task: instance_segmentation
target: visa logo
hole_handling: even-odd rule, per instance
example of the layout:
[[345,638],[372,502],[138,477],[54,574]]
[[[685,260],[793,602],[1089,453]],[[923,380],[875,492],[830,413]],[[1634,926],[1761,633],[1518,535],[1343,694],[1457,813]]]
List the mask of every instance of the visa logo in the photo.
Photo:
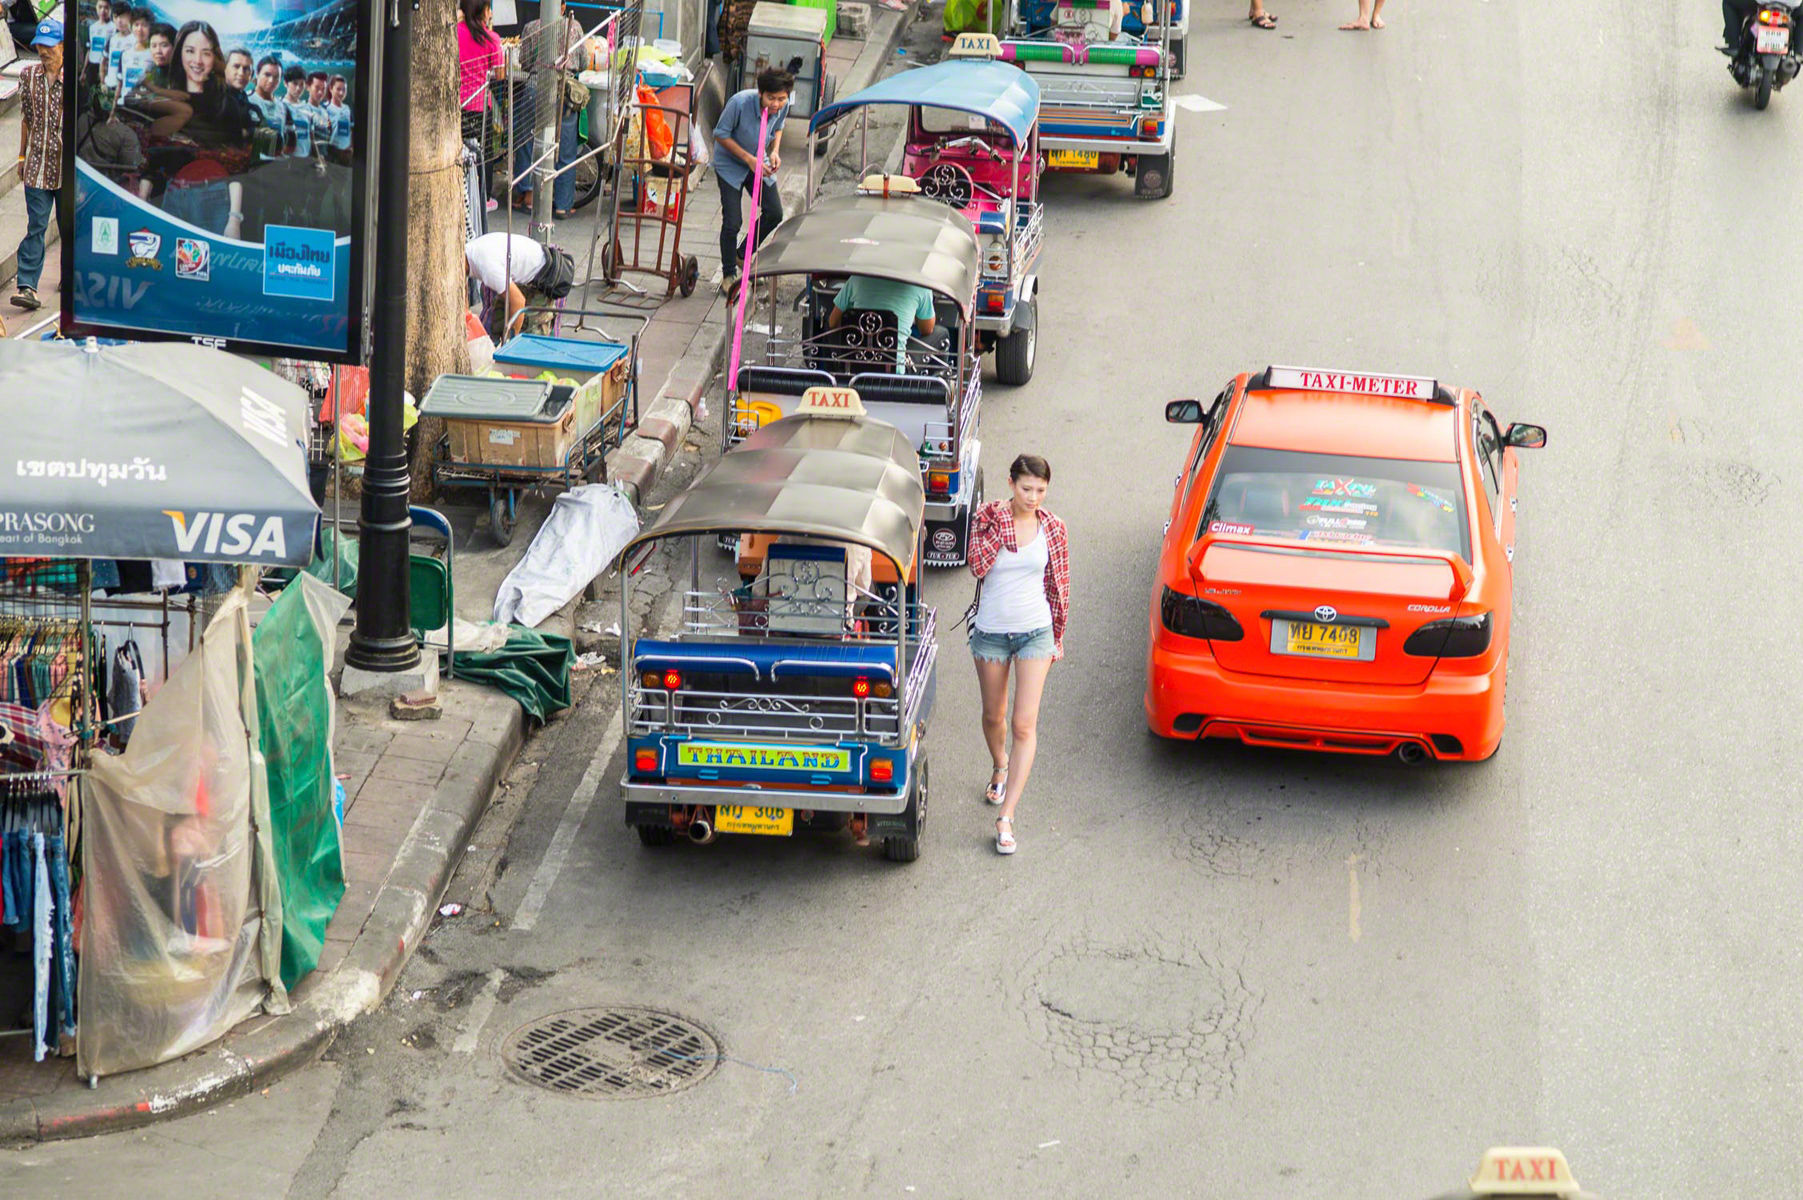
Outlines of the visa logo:
[[216,512],[196,512],[191,517],[179,511],[162,510],[171,518],[178,548],[184,554],[199,552],[206,554],[249,559],[269,557],[281,562],[287,558],[284,528],[280,516],[270,516],[260,520],[253,514],[228,514]]

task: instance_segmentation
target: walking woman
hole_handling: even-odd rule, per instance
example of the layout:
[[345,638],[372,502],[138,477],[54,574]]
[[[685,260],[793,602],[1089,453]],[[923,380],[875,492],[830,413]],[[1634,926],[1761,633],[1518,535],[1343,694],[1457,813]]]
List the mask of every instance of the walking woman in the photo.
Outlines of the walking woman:
[[[1002,808],[997,820],[996,851],[1007,856],[1017,851],[1013,819],[1034,763],[1041,696],[1052,664],[1060,657],[1068,610],[1069,580],[1068,540],[1064,522],[1043,508],[1051,477],[1050,465],[1041,457],[1022,454],[1009,466],[1011,497],[983,505],[972,517],[968,562],[979,583],[969,640],[982,698],[982,730],[994,766],[984,799]],[[1007,710],[1011,666],[1015,684],[1012,714]]]

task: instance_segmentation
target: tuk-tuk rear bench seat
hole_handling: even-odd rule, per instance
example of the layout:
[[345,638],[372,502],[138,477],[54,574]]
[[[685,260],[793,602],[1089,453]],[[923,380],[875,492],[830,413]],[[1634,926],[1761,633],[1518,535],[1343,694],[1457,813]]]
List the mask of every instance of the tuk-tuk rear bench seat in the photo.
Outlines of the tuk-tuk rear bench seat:
[[634,646],[634,668],[639,671],[694,670],[717,674],[748,675],[757,680],[774,682],[799,676],[837,678],[877,677],[895,683],[895,650],[890,646],[849,643],[839,644],[813,642],[794,646],[749,642],[703,643],[640,639]]

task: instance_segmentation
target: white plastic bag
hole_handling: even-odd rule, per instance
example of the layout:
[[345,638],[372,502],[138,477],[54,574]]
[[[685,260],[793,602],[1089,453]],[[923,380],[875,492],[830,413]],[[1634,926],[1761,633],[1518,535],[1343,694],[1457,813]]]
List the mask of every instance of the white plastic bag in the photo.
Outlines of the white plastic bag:
[[504,580],[497,594],[493,615],[494,621],[535,627],[575,597],[616,558],[639,529],[638,513],[624,494],[609,484],[582,485],[557,497],[552,510],[523,557]]
[[690,121],[688,125],[688,138],[691,163],[697,166],[707,164],[710,160],[710,152],[707,144],[707,140],[696,123]]

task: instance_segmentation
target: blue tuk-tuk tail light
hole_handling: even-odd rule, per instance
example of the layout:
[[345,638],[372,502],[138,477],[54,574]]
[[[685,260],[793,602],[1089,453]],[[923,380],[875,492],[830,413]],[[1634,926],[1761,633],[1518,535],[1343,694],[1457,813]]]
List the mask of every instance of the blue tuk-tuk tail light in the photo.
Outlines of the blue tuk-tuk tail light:
[[870,770],[871,781],[875,783],[892,783],[894,779],[894,761],[889,758],[877,758],[872,760]]
[[929,471],[927,475],[927,492],[940,495],[947,494],[951,491],[950,472],[946,471]]
[[999,312],[1003,310],[1005,302],[1005,296],[998,292],[988,292],[985,296],[985,304],[988,311]]
[[640,774],[654,774],[658,772],[659,764],[659,754],[656,748],[649,747],[643,747],[636,750],[634,754],[634,772]]
[[1150,138],[1159,136],[1161,122],[1157,119],[1147,118],[1141,122],[1141,136]]

